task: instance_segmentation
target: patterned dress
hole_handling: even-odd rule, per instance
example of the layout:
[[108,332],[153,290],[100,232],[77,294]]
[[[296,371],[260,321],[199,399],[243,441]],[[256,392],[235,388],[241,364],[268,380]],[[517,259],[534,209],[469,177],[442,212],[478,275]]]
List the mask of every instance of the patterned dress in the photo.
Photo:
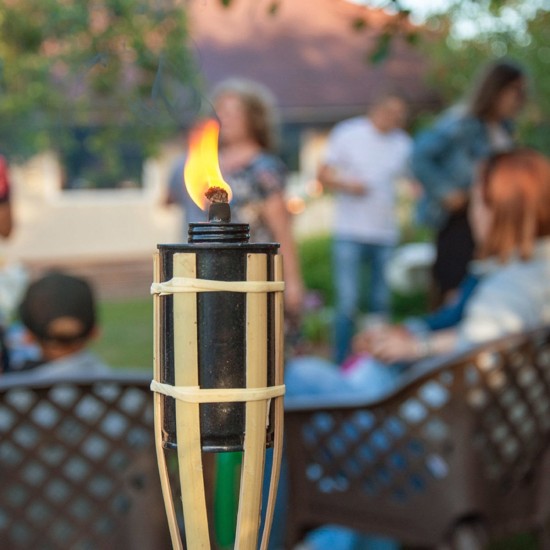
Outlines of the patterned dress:
[[284,191],[287,172],[286,168],[279,158],[271,154],[263,152],[255,157],[249,164],[234,172],[223,173],[224,178],[231,187],[233,193],[233,197],[230,204],[231,208],[231,220],[235,223],[246,223],[250,225],[251,242],[273,242],[273,237],[261,216],[262,203],[270,196],[275,193]]

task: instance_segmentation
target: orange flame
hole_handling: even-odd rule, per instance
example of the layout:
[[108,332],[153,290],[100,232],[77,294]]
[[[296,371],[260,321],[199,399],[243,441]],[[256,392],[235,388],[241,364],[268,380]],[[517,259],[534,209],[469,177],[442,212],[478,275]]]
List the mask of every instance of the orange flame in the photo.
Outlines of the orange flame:
[[194,128],[190,133],[189,142],[189,152],[184,171],[184,179],[187,190],[191,198],[202,210],[206,210],[208,203],[204,193],[211,187],[220,187],[227,190],[229,202],[232,196],[231,188],[223,179],[219,166],[218,155],[219,123],[212,119],[208,119]]

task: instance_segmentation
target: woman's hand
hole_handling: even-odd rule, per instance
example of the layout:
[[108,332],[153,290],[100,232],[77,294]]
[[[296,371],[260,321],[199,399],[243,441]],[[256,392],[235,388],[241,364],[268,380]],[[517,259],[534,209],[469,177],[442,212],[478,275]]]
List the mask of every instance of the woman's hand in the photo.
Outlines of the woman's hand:
[[421,356],[421,348],[419,340],[403,326],[397,325],[385,325],[373,328],[360,333],[354,338],[353,347],[356,352],[367,352],[380,361],[387,363],[393,363],[401,361],[413,361],[417,359]]
[[353,343],[355,352],[367,352],[380,361],[387,363],[392,363],[405,361],[410,362],[419,360],[431,356],[448,353],[456,348],[457,338],[457,328],[453,327],[416,336],[403,325],[384,325],[364,331],[356,336]]

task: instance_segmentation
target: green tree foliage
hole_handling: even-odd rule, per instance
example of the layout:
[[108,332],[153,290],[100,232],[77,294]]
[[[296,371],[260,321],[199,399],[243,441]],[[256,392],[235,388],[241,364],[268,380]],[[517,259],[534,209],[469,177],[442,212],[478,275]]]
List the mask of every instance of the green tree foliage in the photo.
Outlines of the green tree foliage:
[[518,0],[490,0],[478,1],[464,0],[456,3],[448,12],[432,17],[427,26],[432,32],[423,40],[422,45],[430,59],[431,67],[431,83],[440,93],[444,104],[454,103],[465,94],[478,70],[490,60],[505,56],[516,60],[525,66],[530,77],[530,101],[520,121],[520,141],[525,145],[533,146],[550,155],[550,7],[547,3],[534,1],[526,5]]
[[176,3],[168,0],[1,0],[0,12],[0,146],[4,152],[24,158],[44,148],[52,148],[70,156],[75,149],[75,134],[84,131],[87,150],[102,156],[102,170],[111,173],[111,179],[123,176],[119,156],[113,153],[113,141],[129,139],[146,154],[153,152],[160,139],[196,112],[198,99],[198,81],[186,44],[187,31],[184,11]]
[[532,94],[532,106],[528,111],[522,129],[526,144],[536,147],[550,156],[550,11],[540,10],[536,16],[528,22],[526,41],[512,43],[510,47],[510,54],[523,61],[530,70]]

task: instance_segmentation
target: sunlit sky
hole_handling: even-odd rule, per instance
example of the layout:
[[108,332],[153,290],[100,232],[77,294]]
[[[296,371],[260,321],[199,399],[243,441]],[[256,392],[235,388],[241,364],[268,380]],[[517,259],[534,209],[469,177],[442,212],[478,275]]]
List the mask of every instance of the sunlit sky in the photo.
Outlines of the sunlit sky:
[[[505,7],[501,12],[501,16],[497,19],[488,14],[486,9],[475,3],[468,3],[468,9],[464,11],[464,16],[455,22],[453,33],[457,38],[470,38],[481,32],[495,30],[496,28],[510,30],[521,34],[525,27],[524,20],[533,16],[539,8],[550,9],[550,0],[529,0],[529,2],[522,2],[513,7]],[[445,11],[454,0],[401,0],[401,6],[405,9],[410,9],[413,21],[420,23],[428,16],[435,13]],[[387,5],[387,0],[347,0],[354,3],[375,6],[382,6]]]
[[[436,12],[445,10],[449,4],[449,0],[401,0],[401,4],[404,9],[410,9],[413,13],[414,18],[420,21],[429,15]],[[387,5],[387,0],[347,0],[353,3],[370,5],[374,7]]]

